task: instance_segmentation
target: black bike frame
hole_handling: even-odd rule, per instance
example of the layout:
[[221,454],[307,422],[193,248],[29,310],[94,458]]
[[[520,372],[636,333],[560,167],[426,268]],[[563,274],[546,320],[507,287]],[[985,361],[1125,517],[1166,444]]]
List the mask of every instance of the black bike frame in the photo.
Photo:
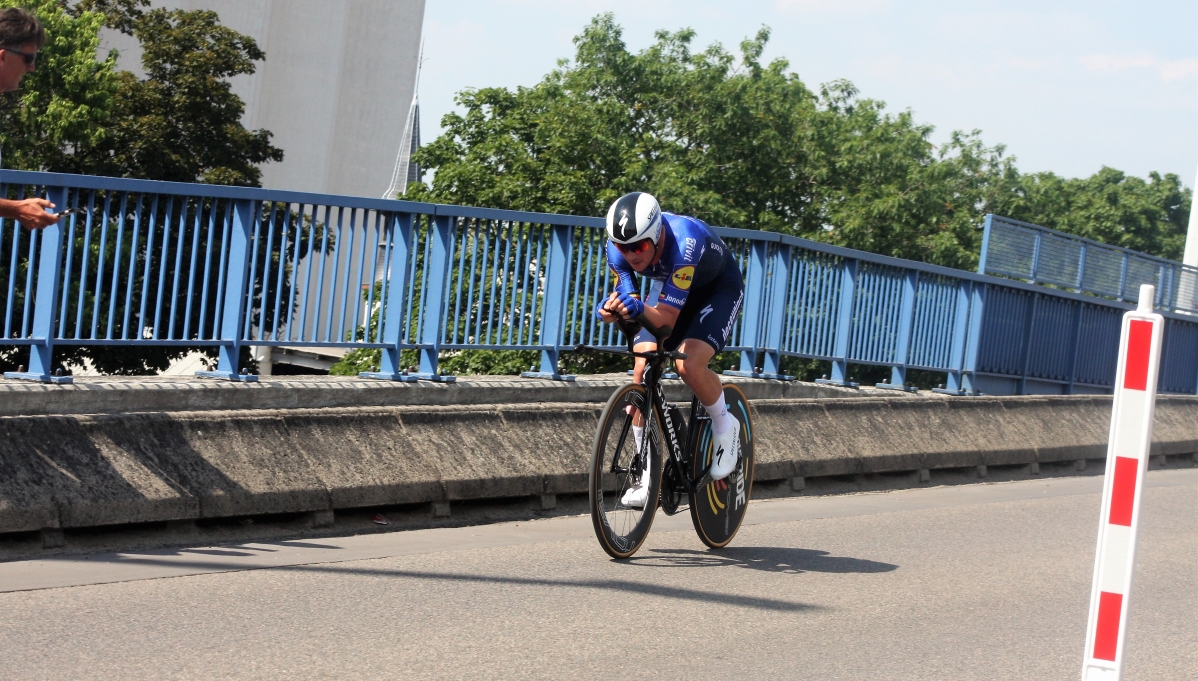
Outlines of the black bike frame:
[[652,358],[647,364],[643,380],[652,408],[657,412],[660,422],[665,425],[667,447],[669,451],[669,461],[674,465],[678,480],[682,482],[687,493],[693,494],[710,482],[710,463],[697,480],[689,476],[685,453],[694,449],[698,434],[697,426],[700,419],[698,415],[699,403],[697,397],[692,397],[691,415],[687,422],[687,438],[686,449],[679,441],[676,428],[665,400],[664,392],[661,387],[660,376],[664,372],[666,360],[670,357],[667,353],[659,351],[660,356]]
[[[660,382],[670,358],[686,359],[684,354],[661,349],[662,341],[670,335],[671,328],[656,329],[639,317],[635,322],[617,321],[618,325],[625,334],[628,344],[628,351],[622,351],[599,348],[578,347],[619,354],[624,354],[646,359],[646,367],[642,380],[647,392],[646,397],[651,409],[655,410],[666,429],[666,441],[669,452],[668,461],[674,466],[677,477],[683,484],[686,492],[693,494],[711,482],[709,464],[697,479],[692,479],[687,471],[686,451],[696,448],[698,434],[697,425],[701,418],[697,416],[699,407],[698,396],[692,398],[691,415],[687,423],[687,442],[685,447],[678,441],[677,430],[670,415]],[[646,354],[633,351],[633,339],[639,330],[638,324],[642,325],[654,335],[658,342],[658,350]],[[629,418],[622,430],[617,446],[617,452],[623,447],[631,421]],[[616,459],[612,460],[612,473],[616,472]],[[646,438],[641,446],[647,447],[651,438]],[[637,456],[642,457],[645,452],[638,451]]]

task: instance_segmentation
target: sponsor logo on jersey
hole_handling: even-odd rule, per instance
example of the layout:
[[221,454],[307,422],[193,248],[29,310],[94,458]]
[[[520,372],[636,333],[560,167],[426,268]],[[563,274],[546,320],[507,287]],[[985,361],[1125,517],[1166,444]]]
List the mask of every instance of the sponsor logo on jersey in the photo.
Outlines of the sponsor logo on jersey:
[[681,290],[685,290],[689,289],[693,281],[694,275],[694,266],[687,265],[675,269],[671,277],[671,280],[674,286]]
[[685,303],[685,300],[673,296],[665,293],[662,293],[661,300],[671,304],[678,307],[682,307]]
[[696,239],[688,237],[684,240],[684,259],[691,262],[694,249],[697,243]]
[[700,323],[704,322],[705,318],[714,311],[713,306],[709,304],[701,310],[699,319]]

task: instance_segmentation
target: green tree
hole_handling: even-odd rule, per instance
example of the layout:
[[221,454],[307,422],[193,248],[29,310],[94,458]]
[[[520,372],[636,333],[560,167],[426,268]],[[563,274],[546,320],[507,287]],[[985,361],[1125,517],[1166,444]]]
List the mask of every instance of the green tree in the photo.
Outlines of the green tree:
[[833,81],[813,93],[781,58],[764,65],[760,59],[770,34],[765,28],[741,44],[738,58],[716,43],[702,52],[691,51],[694,31],[658,32],[656,43],[635,55],[628,51],[611,14],[596,16],[575,40],[576,52],[532,87],[468,89],[456,97],[464,112],[444,116],[445,133],[416,153],[421,168],[435,172],[431,184],[410,184],[408,198],[526,210],[602,215],[613,198],[632,189],[654,192],[668,210],[696,215],[715,225],[778,231],[867,251],[966,269],[976,267],[982,216],[990,211],[1169,257],[1179,254],[1192,193],[1172,175],[1151,175],[1148,182],[1106,169],[1087,179],[1065,180],[1047,173],[1022,177],[1002,146],[985,146],[978,131],[953,133],[945,145],[931,143],[932,126],[916,122],[911,112],[889,113],[882,102],[865,98],[847,81]]
[[[694,31],[658,32],[655,43],[636,54],[629,51],[611,14],[596,16],[575,39],[575,52],[532,87],[467,89],[456,96],[462,111],[442,118],[443,134],[416,153],[421,168],[434,173],[431,183],[409,185],[407,199],[602,216],[612,199],[632,189],[654,192],[667,210],[696,215],[715,225],[772,230],[862,250],[965,269],[976,269],[984,214],[997,213],[1168,257],[1179,256],[1192,194],[1173,176],[1152,174],[1147,182],[1106,168],[1091,178],[1067,180],[1048,173],[1023,176],[1002,145],[986,146],[979,131],[952,133],[943,145],[931,143],[932,126],[917,122],[912,111],[890,113],[883,102],[864,98],[850,82],[840,80],[811,91],[781,58],[764,65],[760,59],[770,34],[767,28],[741,43],[736,57],[718,44],[694,52]],[[461,365],[471,372],[510,371],[517,358],[481,357]],[[794,368],[818,376],[818,362]]]

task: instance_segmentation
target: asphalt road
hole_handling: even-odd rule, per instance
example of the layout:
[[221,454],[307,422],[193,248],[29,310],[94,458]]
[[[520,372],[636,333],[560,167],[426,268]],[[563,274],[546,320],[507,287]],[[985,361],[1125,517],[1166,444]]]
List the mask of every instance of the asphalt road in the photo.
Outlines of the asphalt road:
[[[587,516],[340,538],[150,552],[81,556],[0,564],[0,673],[5,679],[236,678],[549,678],[1078,679],[1098,523],[1100,476],[756,502],[732,547],[716,553],[702,549],[685,515],[659,520],[645,548],[631,561],[613,562],[597,547]],[[1131,608],[1126,679],[1198,680],[1198,469],[1149,472]]]

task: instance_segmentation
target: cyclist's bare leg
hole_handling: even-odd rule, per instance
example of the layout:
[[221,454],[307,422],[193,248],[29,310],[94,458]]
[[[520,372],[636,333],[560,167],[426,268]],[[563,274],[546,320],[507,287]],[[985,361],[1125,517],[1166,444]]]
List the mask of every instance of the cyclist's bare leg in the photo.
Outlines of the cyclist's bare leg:
[[[645,423],[645,411],[634,411],[632,425],[637,451],[642,451],[643,431]],[[643,383],[643,377],[647,362],[643,357],[634,359],[633,382],[637,384]],[[657,349],[657,344],[650,342],[635,343],[632,351],[640,353],[652,352]],[[625,503],[632,501],[632,496],[629,496]],[[646,404],[646,409],[651,407]]]
[[715,354],[714,348],[704,341],[688,337],[681,344],[677,350],[689,356],[685,360],[681,359],[676,360],[677,370],[681,378],[692,390],[703,405],[713,405],[722,395],[723,387],[718,375],[707,366]]
[[[633,377],[633,382],[637,384],[643,383],[643,376],[647,361],[643,358],[637,357],[634,362]],[[633,348],[633,352],[644,353],[651,352],[657,350],[657,343],[636,343]],[[634,416],[633,425],[641,428],[644,424],[643,413],[637,412]]]
[[[728,412],[724,399],[722,385],[718,376],[707,366],[715,354],[714,347],[701,340],[685,339],[678,349],[689,356],[684,360],[677,360],[678,372],[699,399],[711,419],[713,446],[713,459],[710,470],[713,479],[719,480],[730,474],[739,458],[739,448],[738,444],[739,426],[737,419]],[[734,453],[729,458],[726,453]]]

